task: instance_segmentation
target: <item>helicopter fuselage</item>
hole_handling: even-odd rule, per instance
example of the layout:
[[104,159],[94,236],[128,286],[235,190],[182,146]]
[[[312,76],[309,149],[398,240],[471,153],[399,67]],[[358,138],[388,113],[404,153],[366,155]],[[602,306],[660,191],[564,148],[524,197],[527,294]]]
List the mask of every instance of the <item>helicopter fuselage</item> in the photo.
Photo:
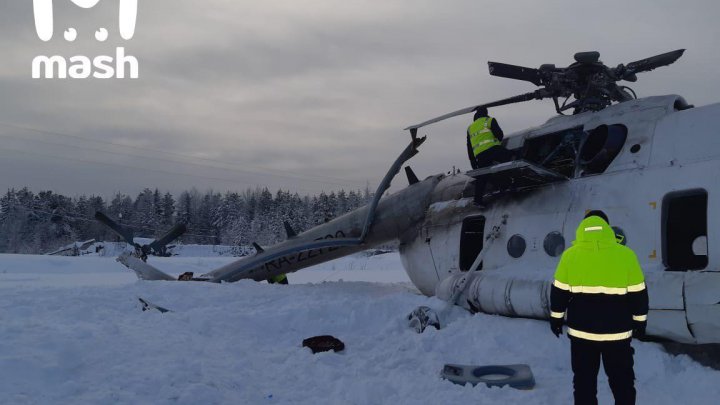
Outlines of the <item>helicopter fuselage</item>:
[[[551,118],[545,125],[508,136],[504,145],[519,155],[563,175],[568,179],[502,194],[481,210],[473,205],[471,195],[472,173],[447,176],[435,187],[433,201],[417,236],[400,242],[403,263],[413,283],[425,294],[448,299],[461,276],[469,271],[472,278],[458,303],[471,310],[518,317],[547,318],[549,311],[549,288],[560,254],[574,240],[576,227],[589,209],[600,209],[606,212],[619,237],[636,252],[646,277],[650,299],[648,334],[680,342],[720,343],[720,253],[712,242],[720,238],[720,216],[715,199],[720,191],[720,144],[714,118],[720,114],[720,104],[690,109],[679,96],[659,96],[619,103],[601,111]],[[500,227],[501,237],[483,248],[483,237],[494,226]],[[468,268],[482,248],[487,249],[480,268]],[[522,180],[520,175],[495,174],[507,183]]]
[[[432,175],[421,181],[412,173],[408,173],[409,186],[379,200],[386,187],[382,186],[373,203],[296,235],[291,231],[287,240],[200,276],[199,281],[229,282],[245,279],[264,280],[393,241],[398,241],[402,263],[412,283],[424,294],[450,300],[462,285],[462,293],[456,303],[472,311],[509,316],[545,319],[549,317],[549,292],[555,268],[564,249],[574,240],[575,229],[589,209],[605,210],[620,242],[634,250],[644,270],[650,298],[647,333],[655,337],[689,343],[720,343],[720,250],[712,243],[720,238],[720,210],[715,199],[720,193],[720,144],[714,118],[720,115],[720,103],[692,109],[680,96],[660,96],[622,102],[601,110],[551,118],[545,124],[505,137],[504,146],[515,153],[517,160],[467,172]],[[167,280],[172,277],[139,260],[123,263],[145,279]],[[481,178],[490,186],[485,209],[473,205],[476,181]],[[389,181],[418,144],[415,138],[385,178]],[[454,134],[461,148],[465,135]]]

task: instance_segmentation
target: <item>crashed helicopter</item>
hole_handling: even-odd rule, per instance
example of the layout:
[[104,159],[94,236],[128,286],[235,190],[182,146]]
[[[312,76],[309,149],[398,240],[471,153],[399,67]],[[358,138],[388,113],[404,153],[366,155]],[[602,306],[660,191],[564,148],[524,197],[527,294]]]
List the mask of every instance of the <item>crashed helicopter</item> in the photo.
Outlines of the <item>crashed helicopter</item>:
[[[412,139],[382,180],[370,204],[298,235],[286,224],[288,240],[266,249],[256,246],[257,255],[243,258],[197,277],[185,274],[180,279],[228,283],[243,279],[264,280],[392,241],[399,241],[401,260],[410,280],[424,295],[435,296],[475,312],[541,319],[549,318],[549,293],[555,267],[563,250],[574,238],[575,228],[589,209],[601,209],[608,214],[619,241],[636,251],[644,271],[650,297],[647,333],[653,337],[687,343],[720,343],[720,249],[713,249],[711,243],[720,239],[720,211],[715,199],[720,192],[720,182],[713,175],[720,172],[720,138],[716,136],[716,116],[720,115],[720,103],[695,108],[678,95],[638,98],[630,88],[617,83],[637,81],[637,74],[674,63],[685,51],[678,50],[610,68],[600,61],[598,52],[578,52],[568,68],[545,64],[536,69],[489,61],[490,75],[526,81],[540,87],[536,91],[460,110],[408,127]],[[537,99],[552,99],[558,114],[542,124],[504,137],[503,146],[514,153],[516,160],[462,173],[437,174],[420,181],[409,166],[404,168],[410,185],[395,193],[381,198],[406,161],[415,155],[426,138],[416,135],[421,127],[484,107],[488,108]],[[180,224],[163,237],[117,259],[145,280],[176,280],[145,262],[147,255],[161,249],[183,231]],[[133,245],[132,233],[100,213],[96,217]],[[490,185],[482,197],[490,202],[483,208],[472,203],[478,178]]]

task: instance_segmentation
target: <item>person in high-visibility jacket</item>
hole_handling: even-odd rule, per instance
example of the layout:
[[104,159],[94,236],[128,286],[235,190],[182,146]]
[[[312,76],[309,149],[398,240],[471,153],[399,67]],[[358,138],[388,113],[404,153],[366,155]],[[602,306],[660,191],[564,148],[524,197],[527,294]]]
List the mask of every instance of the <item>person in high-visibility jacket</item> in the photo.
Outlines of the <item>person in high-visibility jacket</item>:
[[[486,108],[481,107],[476,110],[473,123],[467,128],[467,147],[469,160],[473,169],[477,169],[489,166],[498,163],[507,162],[513,160],[513,156],[511,152],[504,148],[501,144],[504,134],[496,119],[489,116]],[[486,185],[484,180],[478,178],[475,182],[475,204],[481,204]]]
[[271,278],[267,280],[269,284],[282,284],[286,285],[288,284],[288,280],[286,274],[279,274],[279,275],[271,277]]
[[579,225],[573,245],[564,252],[557,267],[551,291],[551,330],[558,337],[562,333],[564,320],[567,314],[567,332],[571,341],[571,353],[575,404],[597,404],[597,377],[601,359],[617,404],[634,404],[636,396],[634,385],[633,355],[634,351],[630,344],[632,336],[639,337],[644,335],[648,310],[648,295],[642,271],[635,253],[629,248],[618,243],[606,215],[601,211],[590,211]]
[[472,168],[476,169],[488,166],[494,163],[506,162],[512,159],[512,155],[508,150],[501,146],[504,134],[495,118],[488,116],[487,108],[481,107],[475,113],[472,124],[467,128],[467,145],[468,155]]

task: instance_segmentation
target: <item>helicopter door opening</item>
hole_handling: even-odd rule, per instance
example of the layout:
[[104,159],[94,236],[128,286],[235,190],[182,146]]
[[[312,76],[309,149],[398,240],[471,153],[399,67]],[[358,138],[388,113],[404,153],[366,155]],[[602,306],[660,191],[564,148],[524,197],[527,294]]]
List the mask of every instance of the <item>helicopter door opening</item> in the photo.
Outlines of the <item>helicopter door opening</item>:
[[[485,216],[472,216],[464,219],[461,230],[460,251],[460,271],[469,271],[473,263],[483,248],[485,220]],[[475,270],[482,270],[482,261]]]
[[696,189],[669,193],[664,197],[662,205],[662,229],[663,263],[669,271],[701,270],[708,266],[707,213],[707,202],[708,198],[707,191],[702,189]]

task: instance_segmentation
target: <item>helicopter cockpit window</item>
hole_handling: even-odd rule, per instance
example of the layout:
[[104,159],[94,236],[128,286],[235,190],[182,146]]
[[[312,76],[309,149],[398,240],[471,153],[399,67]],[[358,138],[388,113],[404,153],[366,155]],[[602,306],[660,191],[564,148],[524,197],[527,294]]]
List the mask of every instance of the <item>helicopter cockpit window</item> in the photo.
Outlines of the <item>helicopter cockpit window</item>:
[[582,144],[578,158],[578,174],[584,176],[602,173],[608,168],[610,164],[621,151],[627,138],[627,128],[623,125],[602,125],[589,131]]
[[617,124],[613,125],[603,125],[586,132],[580,127],[536,137],[528,140],[524,146],[520,155],[522,159],[536,164],[569,178],[603,173],[622,150],[627,138],[627,128],[623,125]]
[[539,165],[545,168],[565,176],[569,178],[574,176],[577,157],[581,142],[584,138],[585,133],[581,127],[578,127],[555,133],[544,135],[530,139],[526,142],[521,153],[522,159]]

